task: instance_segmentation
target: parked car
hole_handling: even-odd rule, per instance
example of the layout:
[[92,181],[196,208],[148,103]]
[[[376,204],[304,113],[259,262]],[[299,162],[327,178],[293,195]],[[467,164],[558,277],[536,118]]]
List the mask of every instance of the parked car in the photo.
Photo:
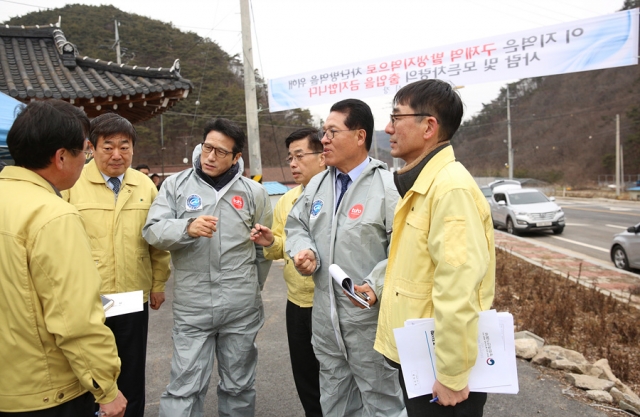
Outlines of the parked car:
[[480,189],[485,197],[488,201],[492,198],[493,193],[491,188],[488,186],[481,186]]
[[555,197],[549,198],[537,189],[524,189],[515,184],[503,184],[493,187],[493,196],[490,206],[494,227],[505,227],[508,233],[515,234],[531,231],[552,230],[554,234],[561,234],[565,226],[565,216],[563,210],[555,202]]
[[640,222],[634,226],[629,227],[625,232],[619,233],[614,236],[610,252],[611,259],[616,267],[625,270],[640,269]]

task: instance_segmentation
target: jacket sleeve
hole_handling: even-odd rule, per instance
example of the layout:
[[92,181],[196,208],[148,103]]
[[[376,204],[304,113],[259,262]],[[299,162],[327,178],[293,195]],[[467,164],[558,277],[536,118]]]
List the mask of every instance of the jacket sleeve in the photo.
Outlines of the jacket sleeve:
[[187,225],[188,219],[178,219],[177,216],[175,188],[175,182],[168,179],[161,188],[150,208],[147,217],[145,226],[143,228],[143,238],[156,249],[165,250],[175,250],[186,247],[197,240],[187,234]]
[[116,382],[120,372],[120,363],[113,333],[104,324],[105,317],[99,295],[101,280],[92,258],[90,244],[79,214],[67,214],[53,220],[44,226],[36,235],[30,252],[29,263],[33,284],[43,310],[43,317],[47,331],[54,336],[57,346],[61,349],[82,386],[92,393],[98,403],[108,403],[115,399],[118,389]]
[[434,307],[435,329],[438,342],[435,349],[436,355],[436,376],[438,381],[452,390],[462,390],[468,383],[468,378],[472,367],[475,363],[478,349],[477,344],[478,303],[473,301],[477,296],[478,288],[489,267],[490,254],[486,243],[484,226],[471,193],[464,189],[453,189],[444,194],[434,202],[431,215],[431,226],[428,238],[428,248],[435,267],[432,297]]
[[283,195],[278,201],[274,209],[273,222],[271,229],[274,237],[274,241],[272,245],[268,247],[263,247],[264,255],[266,259],[275,260],[284,258],[284,227],[286,220],[287,213],[285,205],[285,199]]
[[[267,191],[261,186],[260,190],[255,192],[256,209],[255,218],[257,223],[263,224],[268,227],[272,227],[273,217],[273,213],[271,203]],[[266,281],[272,262],[272,260],[266,259],[263,253],[263,247],[259,245],[255,244],[256,256],[255,262],[258,270],[258,280],[261,290],[262,290]]]
[[310,207],[308,202],[310,199],[309,195],[310,189],[309,184],[303,193],[293,206],[287,217],[285,228],[286,239],[285,244],[285,250],[291,259],[302,250],[309,249],[313,251],[315,255],[317,264],[316,271],[320,268],[321,261],[315,244],[311,236],[309,226],[309,219]]
[[[152,269],[152,283],[151,292],[165,292],[165,285],[170,275],[170,253],[167,251],[159,249],[149,245],[149,251]],[[158,192],[154,185],[151,189],[152,202],[157,196]]]
[[[392,234],[392,228],[395,209],[399,199],[399,195],[394,184],[392,183],[384,183],[384,204],[383,211],[381,214],[381,219],[385,230],[387,241],[387,256],[388,258],[390,242]],[[374,291],[380,303],[382,297],[387,264],[387,257],[376,265],[368,276],[363,279]]]

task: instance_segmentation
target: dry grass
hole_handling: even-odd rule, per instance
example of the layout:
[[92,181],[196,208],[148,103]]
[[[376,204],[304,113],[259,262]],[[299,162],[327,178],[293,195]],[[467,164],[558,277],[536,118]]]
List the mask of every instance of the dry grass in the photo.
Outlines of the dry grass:
[[495,308],[499,311],[508,311],[513,314],[517,331],[528,330],[544,338],[546,344],[558,345],[581,352],[591,362],[606,357],[615,375],[632,388],[637,393],[640,389],[640,311],[601,293],[573,282],[558,275],[535,266],[502,250],[496,250],[497,259]]

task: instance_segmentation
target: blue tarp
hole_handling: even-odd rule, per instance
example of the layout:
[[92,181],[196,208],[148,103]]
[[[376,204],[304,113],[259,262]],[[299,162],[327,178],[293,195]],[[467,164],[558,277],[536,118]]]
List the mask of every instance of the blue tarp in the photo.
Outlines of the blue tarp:
[[6,137],[8,132],[11,127],[16,116],[16,107],[22,104],[17,100],[5,94],[0,92],[0,147],[6,147]]
[[278,182],[273,181],[271,182],[264,182],[263,185],[266,189],[269,195],[280,195],[284,194],[290,190],[290,188],[285,185]]

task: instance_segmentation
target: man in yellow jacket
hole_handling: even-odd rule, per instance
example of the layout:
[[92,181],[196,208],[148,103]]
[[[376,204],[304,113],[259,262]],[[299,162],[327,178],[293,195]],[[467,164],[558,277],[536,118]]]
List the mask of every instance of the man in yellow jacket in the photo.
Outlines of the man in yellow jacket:
[[94,159],[86,165],[78,182],[65,194],[65,198],[79,210],[91,240],[93,258],[102,279],[101,293],[106,294],[143,291],[143,311],[107,318],[106,325],[114,332],[123,369],[117,383],[129,402],[125,417],[143,416],[145,405],[145,371],[149,308],[157,310],[164,301],[165,283],[169,276],[169,252],[153,248],[142,238],[142,230],[150,207],[157,194],[156,186],[145,174],[130,168],[136,137],[136,131],[130,122],[115,113],[107,113],[97,117],[91,121],[90,141],[94,151]]
[[313,277],[299,274],[292,260],[284,250],[286,236],[284,229],[289,212],[313,176],[325,170],[323,147],[316,128],[303,128],[294,132],[286,138],[285,143],[288,149],[287,161],[295,181],[299,186],[290,190],[279,199],[275,207],[272,229],[258,223],[253,230],[251,239],[264,247],[264,255],[267,260],[285,259],[284,276],[288,290],[286,312],[286,322],[291,364],[296,388],[307,417],[323,417],[320,404],[319,365],[313,351],[311,322],[314,290]]
[[7,136],[7,145],[17,166],[7,166],[0,175],[0,305],[0,415],[20,414],[47,417],[69,416],[92,417],[96,401],[103,415],[122,417],[127,402],[115,383],[121,368],[113,335],[104,324],[104,311],[99,297],[100,277],[92,259],[90,243],[77,210],[60,198],[60,191],[72,187],[79,177],[89,151],[86,139],[90,121],[81,110],[61,100],[33,101],[20,112]]
[[460,125],[463,109],[461,98],[448,83],[438,80],[425,80],[406,85],[395,94],[391,119],[385,130],[391,137],[391,156],[405,160],[406,165],[394,174],[394,180],[402,199],[396,208],[389,257],[374,349],[382,353],[392,366],[399,368],[399,360],[393,329],[403,327],[406,319],[435,318],[436,356],[436,381],[433,387],[433,394],[409,399],[401,372],[400,379],[409,416],[482,416],[487,393],[469,393],[468,377],[477,355],[478,312],[491,308],[494,295],[495,271],[495,256],[493,227],[488,203],[469,172],[456,160],[449,141]]

